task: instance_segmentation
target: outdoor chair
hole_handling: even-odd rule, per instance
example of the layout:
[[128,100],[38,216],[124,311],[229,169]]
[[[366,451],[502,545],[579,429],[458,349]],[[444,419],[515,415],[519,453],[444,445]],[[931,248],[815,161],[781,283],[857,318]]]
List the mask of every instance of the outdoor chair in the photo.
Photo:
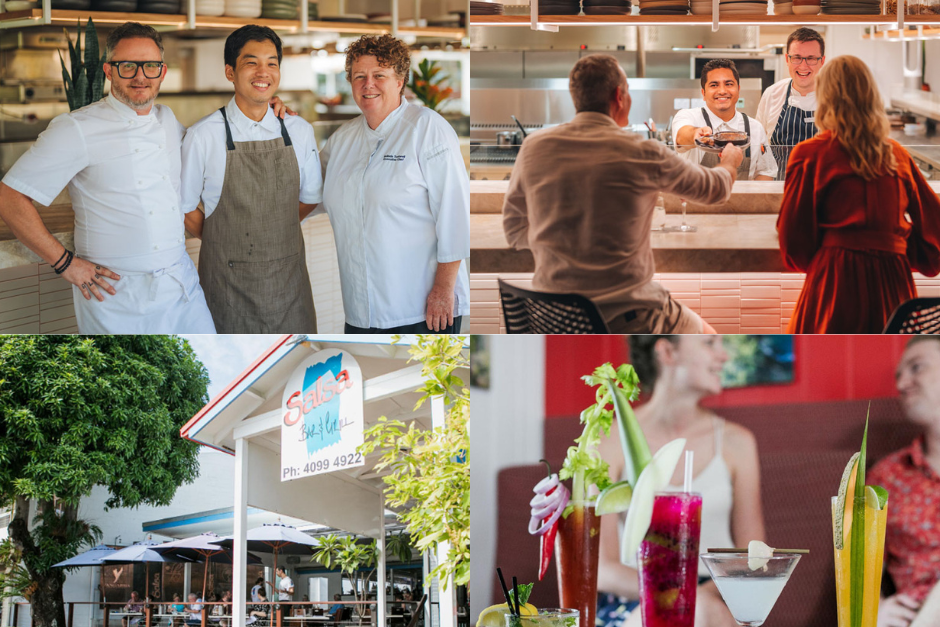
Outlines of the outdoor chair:
[[940,334],[940,298],[915,298],[900,305],[892,314],[884,330],[884,334]]
[[596,305],[586,297],[576,294],[559,294],[531,291],[510,284],[500,279],[498,283],[506,330],[507,334],[607,334],[609,330]]
[[426,603],[428,598],[427,593],[424,593],[417,606],[413,609],[413,614],[406,627],[416,627],[423,616],[423,609]]

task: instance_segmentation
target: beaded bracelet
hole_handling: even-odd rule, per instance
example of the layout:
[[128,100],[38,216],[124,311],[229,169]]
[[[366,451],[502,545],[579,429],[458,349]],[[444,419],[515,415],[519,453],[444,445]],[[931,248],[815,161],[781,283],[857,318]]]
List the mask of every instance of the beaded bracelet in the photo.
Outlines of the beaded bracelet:
[[54,270],[57,275],[60,275],[66,271],[70,265],[72,261],[74,256],[73,252],[66,249],[67,257],[65,261],[62,266],[58,268],[54,268]]

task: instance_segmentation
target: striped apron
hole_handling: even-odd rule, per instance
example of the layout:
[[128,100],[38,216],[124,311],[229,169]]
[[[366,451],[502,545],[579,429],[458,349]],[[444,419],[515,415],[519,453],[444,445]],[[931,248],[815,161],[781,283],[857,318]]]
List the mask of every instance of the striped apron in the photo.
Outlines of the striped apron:
[[792,86],[792,82],[788,86],[783,107],[780,113],[773,133],[770,139],[771,149],[778,166],[776,180],[784,180],[787,162],[793,146],[815,136],[817,132],[814,119],[815,111],[807,111],[790,105],[790,97]]

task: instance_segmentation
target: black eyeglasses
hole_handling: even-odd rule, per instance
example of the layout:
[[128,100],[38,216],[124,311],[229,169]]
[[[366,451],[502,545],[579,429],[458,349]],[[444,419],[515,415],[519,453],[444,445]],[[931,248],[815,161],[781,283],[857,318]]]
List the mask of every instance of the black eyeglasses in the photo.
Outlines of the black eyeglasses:
[[820,62],[821,57],[809,56],[811,57],[804,57],[792,55],[787,55],[789,61],[791,65],[798,66],[804,61],[810,66],[815,66]]
[[145,77],[151,79],[159,78],[163,70],[164,63],[155,61],[110,61],[110,65],[117,69],[118,76],[123,79],[132,79],[136,77],[138,72],[138,68],[142,68]]

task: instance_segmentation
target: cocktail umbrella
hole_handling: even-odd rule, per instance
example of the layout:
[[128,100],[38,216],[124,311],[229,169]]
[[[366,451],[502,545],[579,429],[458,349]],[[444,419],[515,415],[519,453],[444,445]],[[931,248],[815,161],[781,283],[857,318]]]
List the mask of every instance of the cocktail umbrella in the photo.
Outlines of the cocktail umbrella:
[[[153,549],[162,543],[148,540],[136,543],[102,558],[102,564],[125,564],[146,563],[146,581],[149,585],[149,564],[153,562],[160,563],[183,563],[193,561],[172,555],[163,555]],[[145,599],[149,596],[144,594]]]
[[[208,566],[210,562],[223,563],[233,563],[232,551],[212,542],[222,538],[216,534],[208,532],[190,538],[186,538],[165,543],[154,546],[152,549],[163,555],[171,555],[193,561],[205,562],[202,598],[205,602],[208,577]],[[261,563],[260,559],[249,553],[248,558],[248,563]]]
[[61,567],[65,568],[89,566],[103,566],[101,559],[114,553],[118,550],[103,544],[94,547],[86,551],[54,565],[52,567]]
[[[252,529],[247,532],[247,550],[261,552],[273,552],[275,572],[277,568],[278,554],[312,555],[316,542],[312,537],[298,530],[294,527],[278,523],[269,523]],[[230,536],[223,539],[213,541],[213,543],[228,548],[232,548],[234,544],[234,538]]]

